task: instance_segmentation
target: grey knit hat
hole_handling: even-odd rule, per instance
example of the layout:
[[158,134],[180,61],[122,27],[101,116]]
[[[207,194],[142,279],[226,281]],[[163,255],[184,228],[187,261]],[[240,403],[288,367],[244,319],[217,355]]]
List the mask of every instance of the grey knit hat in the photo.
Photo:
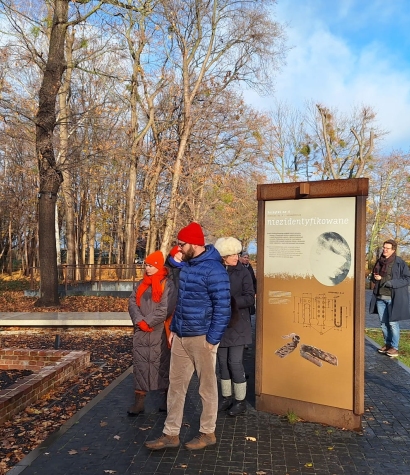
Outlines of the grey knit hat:
[[218,251],[222,257],[223,257],[240,253],[242,249],[242,245],[240,241],[233,237],[229,237],[225,238],[219,238],[215,243],[215,247]]

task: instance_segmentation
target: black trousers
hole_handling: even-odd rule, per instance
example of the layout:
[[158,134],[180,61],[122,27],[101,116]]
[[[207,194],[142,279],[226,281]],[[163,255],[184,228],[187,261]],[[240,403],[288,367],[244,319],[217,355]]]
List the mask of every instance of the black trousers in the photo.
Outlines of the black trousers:
[[217,354],[219,367],[220,371],[221,379],[227,380],[231,380],[235,383],[242,383],[246,381],[245,373],[243,363],[243,358],[244,344],[239,346],[227,347],[218,347]]

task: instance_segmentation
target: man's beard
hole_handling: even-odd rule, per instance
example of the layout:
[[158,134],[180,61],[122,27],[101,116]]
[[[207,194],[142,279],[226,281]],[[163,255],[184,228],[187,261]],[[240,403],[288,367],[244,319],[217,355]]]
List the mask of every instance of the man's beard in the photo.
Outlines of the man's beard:
[[187,262],[193,258],[195,253],[193,248],[191,244],[187,252],[184,253],[182,257],[182,261]]

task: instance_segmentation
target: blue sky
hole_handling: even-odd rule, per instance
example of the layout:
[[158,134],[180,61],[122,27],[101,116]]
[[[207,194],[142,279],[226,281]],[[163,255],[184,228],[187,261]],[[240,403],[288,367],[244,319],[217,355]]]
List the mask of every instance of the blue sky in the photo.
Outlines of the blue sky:
[[[319,102],[328,107],[337,107],[340,111],[349,112],[356,106],[371,105],[376,112],[379,127],[390,132],[384,139],[382,146],[384,154],[394,150],[410,151],[410,0],[278,0],[274,10],[276,20],[287,25],[288,46],[292,48],[288,53],[286,63],[277,76],[274,97],[302,110],[306,101]],[[245,96],[250,103],[257,107],[266,108],[273,103],[273,97],[262,98],[248,91]]]

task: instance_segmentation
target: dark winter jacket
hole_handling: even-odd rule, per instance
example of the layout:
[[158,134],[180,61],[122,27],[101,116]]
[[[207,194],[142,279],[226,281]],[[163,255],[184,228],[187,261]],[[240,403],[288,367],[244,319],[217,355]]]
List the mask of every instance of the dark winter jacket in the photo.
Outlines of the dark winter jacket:
[[177,294],[178,293],[179,285],[179,277],[181,269],[187,264],[184,262],[178,262],[173,259],[170,255],[166,258],[165,266],[168,270],[168,274],[169,278],[173,281]]
[[389,318],[390,321],[398,321],[410,319],[409,299],[410,271],[408,266],[400,257],[396,256],[392,269],[392,279],[386,282],[381,283],[373,278],[374,285],[373,293],[369,307],[369,313],[377,313],[377,307],[376,303],[380,285],[384,285],[386,287],[391,289],[391,293],[392,305],[388,307],[391,311]]
[[[249,265],[244,265],[244,266],[249,272],[251,276],[254,287],[255,293],[256,295],[257,289],[257,282],[256,278],[255,273],[251,264],[247,264]],[[254,303],[250,308],[250,315],[254,315],[256,312],[256,308]]]
[[248,266],[244,265],[244,266],[249,272],[251,275],[252,280],[254,287],[255,292],[256,294],[257,288],[257,282],[254,270],[251,264],[246,265]]
[[[170,351],[167,344],[164,322],[167,317],[173,310],[175,306],[176,296],[175,288],[173,282],[169,279],[167,279],[162,297],[159,303],[153,302],[151,296],[152,294],[150,286],[142,295],[139,307],[136,302],[136,292],[139,286],[142,281],[138,282],[136,287],[129,298],[129,313],[135,329],[133,340],[133,355],[134,385],[136,390],[141,390],[145,391],[168,388],[169,382]],[[153,328],[153,332],[145,332],[139,329],[136,324],[144,319],[149,326]]]
[[232,305],[233,309],[236,306],[238,310],[238,318],[232,320],[225,332],[220,343],[220,347],[227,347],[243,345],[252,343],[252,338],[250,316],[250,308],[254,303],[255,291],[250,273],[247,268],[238,262],[236,266],[227,266],[227,271],[229,276],[231,297],[235,300],[235,305]]
[[186,266],[181,269],[179,283],[179,288],[176,308],[171,325],[171,331],[175,332],[179,337],[185,337],[206,335],[206,341],[214,345],[219,343],[230,319],[230,287],[228,275],[222,264],[220,255],[213,245],[207,245],[204,252],[198,256],[188,261]]

